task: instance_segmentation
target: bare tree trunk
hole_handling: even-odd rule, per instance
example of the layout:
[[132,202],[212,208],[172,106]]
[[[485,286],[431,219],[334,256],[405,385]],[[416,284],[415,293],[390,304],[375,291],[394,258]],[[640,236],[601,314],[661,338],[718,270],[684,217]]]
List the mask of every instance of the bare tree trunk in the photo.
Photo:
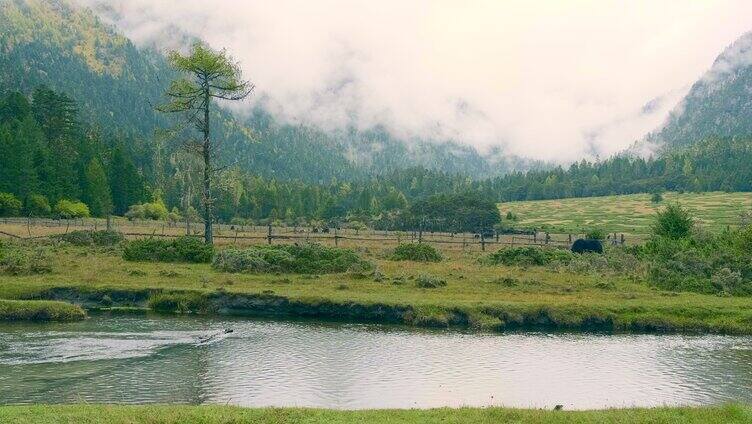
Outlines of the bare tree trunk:
[[205,95],[203,133],[203,149],[204,171],[204,204],[205,244],[213,244],[213,230],[212,225],[213,217],[212,208],[211,185],[212,172],[211,163],[211,148],[209,136],[210,127],[209,124],[209,88],[205,87]]

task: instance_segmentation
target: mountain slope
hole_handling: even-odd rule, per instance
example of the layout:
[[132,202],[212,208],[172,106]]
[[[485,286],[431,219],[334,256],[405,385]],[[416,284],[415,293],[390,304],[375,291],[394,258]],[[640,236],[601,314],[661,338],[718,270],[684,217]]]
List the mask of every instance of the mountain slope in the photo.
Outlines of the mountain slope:
[[717,57],[711,68],[691,88],[688,94],[671,114],[662,128],[648,136],[648,140],[665,143],[666,147],[689,145],[709,137],[723,137],[748,136],[752,134],[752,31],[742,36]]
[[[169,126],[169,120],[154,111],[154,106],[161,101],[164,89],[174,76],[162,55],[153,50],[136,46],[110,26],[103,23],[92,11],[74,6],[66,0],[5,0],[0,3],[0,85],[0,91],[19,90],[29,95],[40,84],[68,94],[79,104],[84,121],[96,123],[105,131],[132,136],[142,142],[133,148],[140,149],[143,161],[148,161],[153,147],[149,145],[155,130]],[[318,182],[333,179],[360,179],[372,174],[418,166],[449,172],[463,173],[477,178],[499,174],[529,166],[527,161],[500,155],[485,157],[470,147],[447,141],[419,140],[400,140],[378,128],[365,131],[345,130],[329,132],[310,127],[279,122],[263,110],[257,110],[247,119],[239,119],[224,111],[217,110],[215,120],[215,133],[224,150],[223,162],[236,164],[251,172],[270,177]]]

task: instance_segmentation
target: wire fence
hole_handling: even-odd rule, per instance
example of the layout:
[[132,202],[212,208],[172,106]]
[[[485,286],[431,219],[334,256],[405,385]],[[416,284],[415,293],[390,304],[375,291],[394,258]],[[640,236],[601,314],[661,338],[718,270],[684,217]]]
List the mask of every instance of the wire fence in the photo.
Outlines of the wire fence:
[[[399,231],[364,229],[299,226],[267,226],[215,224],[213,228],[215,243],[237,245],[288,243],[318,243],[336,246],[353,247],[373,245],[386,246],[395,246],[401,243],[426,243],[450,249],[477,250],[483,251],[506,246],[536,246],[569,249],[574,241],[585,236],[581,234],[555,234],[537,231],[525,234],[501,234],[488,235],[472,233],[455,233],[420,231]],[[103,230],[108,228],[123,233],[127,238],[176,237],[187,235],[203,237],[203,223],[131,220],[115,217],[108,224],[107,220],[95,218],[77,219],[19,218],[0,218],[0,237],[20,239],[40,239],[79,230]],[[625,235],[615,233],[608,236],[607,242],[611,244],[625,244]]]

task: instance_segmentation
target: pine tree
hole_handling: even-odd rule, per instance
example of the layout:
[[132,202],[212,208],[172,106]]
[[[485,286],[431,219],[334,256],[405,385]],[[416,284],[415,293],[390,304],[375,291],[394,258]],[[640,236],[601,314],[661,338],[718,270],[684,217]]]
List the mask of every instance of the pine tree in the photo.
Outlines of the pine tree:
[[99,160],[93,158],[86,167],[85,176],[84,202],[88,205],[92,215],[100,217],[108,215],[112,212],[112,200],[106,174]]

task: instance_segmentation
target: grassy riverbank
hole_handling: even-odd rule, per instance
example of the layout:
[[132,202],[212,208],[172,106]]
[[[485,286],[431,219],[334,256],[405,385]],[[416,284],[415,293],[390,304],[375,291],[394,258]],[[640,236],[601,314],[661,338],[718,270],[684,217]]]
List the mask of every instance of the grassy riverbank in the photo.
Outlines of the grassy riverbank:
[[[82,305],[87,308],[131,306],[209,314],[235,314],[265,316],[287,316],[395,323],[418,326],[457,327],[492,330],[526,327],[599,330],[710,332],[752,335],[752,297],[732,297],[658,290],[644,282],[619,273],[576,272],[539,266],[492,266],[479,263],[480,252],[446,252],[443,262],[427,263],[389,260],[389,251],[361,249],[360,254],[375,264],[380,276],[347,273],[314,275],[284,274],[234,274],[217,271],[207,264],[171,264],[124,261],[116,250],[50,245],[50,271],[41,274],[7,275],[1,277],[0,298],[13,299],[62,300]],[[447,283],[439,288],[420,288],[417,280],[426,274]]]
[[10,406],[0,407],[0,422],[11,424],[95,423],[110,424],[205,423],[329,423],[456,423],[605,423],[701,423],[705,424],[724,423],[749,423],[752,419],[752,408],[740,405],[730,405],[711,407],[687,408],[619,409],[596,411],[550,411],[495,408],[476,408],[416,410],[384,410],[344,411],[309,409],[253,409],[225,406],[110,406],[90,405],[40,406]]
[[0,321],[72,321],[84,319],[86,315],[84,311],[81,307],[64,302],[56,301],[7,300],[0,299]]

